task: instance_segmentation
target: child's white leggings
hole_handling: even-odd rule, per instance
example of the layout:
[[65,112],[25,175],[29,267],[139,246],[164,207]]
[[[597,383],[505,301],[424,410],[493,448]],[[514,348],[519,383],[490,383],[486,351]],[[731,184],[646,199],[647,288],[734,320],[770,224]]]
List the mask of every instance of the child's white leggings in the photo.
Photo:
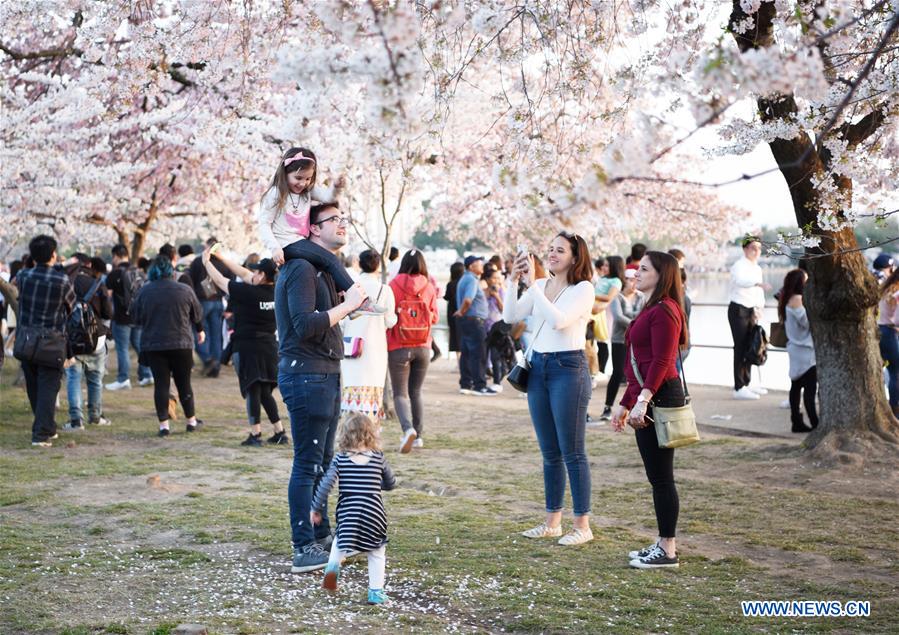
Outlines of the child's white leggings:
[[[368,560],[369,588],[374,589],[384,589],[386,560],[386,544],[373,551],[366,552]],[[335,537],[332,543],[329,560],[329,565],[338,564],[346,557],[346,553],[340,550],[337,545],[337,538]]]

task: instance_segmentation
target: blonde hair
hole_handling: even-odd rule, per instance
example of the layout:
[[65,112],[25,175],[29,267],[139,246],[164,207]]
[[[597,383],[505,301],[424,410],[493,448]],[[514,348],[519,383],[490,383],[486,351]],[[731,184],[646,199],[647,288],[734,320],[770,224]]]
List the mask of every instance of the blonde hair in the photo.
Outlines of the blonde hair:
[[338,452],[345,452],[355,450],[382,450],[378,434],[377,423],[364,414],[357,412],[351,412],[346,415],[339,424],[337,433],[336,444]]
[[313,169],[313,174],[309,185],[303,193],[309,192],[315,186],[317,178],[317,161],[314,153],[310,149],[299,147],[292,147],[285,152],[279,161],[279,164],[269,186],[263,195],[263,200],[273,188],[278,194],[276,208],[279,213],[283,209],[289,192],[289,188],[287,176],[288,173],[309,166],[304,162],[299,161],[291,162],[289,166],[285,167],[285,161],[298,155],[311,161]]

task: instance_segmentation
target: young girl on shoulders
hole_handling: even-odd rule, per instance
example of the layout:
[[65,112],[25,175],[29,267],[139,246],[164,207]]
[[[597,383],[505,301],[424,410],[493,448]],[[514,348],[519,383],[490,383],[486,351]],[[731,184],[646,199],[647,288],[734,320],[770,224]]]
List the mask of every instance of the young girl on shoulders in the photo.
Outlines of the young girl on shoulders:
[[262,241],[271,251],[273,260],[280,266],[287,260],[294,258],[302,258],[331,274],[339,291],[345,291],[352,286],[353,280],[335,255],[308,240],[310,229],[310,211],[313,200],[322,203],[333,203],[343,187],[343,177],[339,178],[333,188],[324,188],[316,185],[317,173],[316,157],[311,150],[299,147],[292,147],[284,153],[268,188],[262,198],[257,218]]
[[336,536],[332,543],[329,561],[325,569],[323,588],[336,592],[341,562],[351,552],[366,552],[368,559],[369,587],[367,600],[369,604],[384,604],[388,599],[384,589],[386,559],[387,523],[381,492],[395,489],[395,477],[381,449],[379,424],[362,413],[351,413],[341,422],[337,437],[337,452],[317,489],[313,500],[311,518],[313,524],[321,523],[321,512],[326,506],[329,494],[339,479]]

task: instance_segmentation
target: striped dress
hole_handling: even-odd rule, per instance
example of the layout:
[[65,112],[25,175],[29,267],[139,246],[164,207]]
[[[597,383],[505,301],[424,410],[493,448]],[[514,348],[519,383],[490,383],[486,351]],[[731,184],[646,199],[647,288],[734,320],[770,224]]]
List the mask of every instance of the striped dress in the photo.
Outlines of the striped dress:
[[[337,453],[334,457],[314,496],[312,509],[319,512],[325,507],[329,494],[339,479],[339,493],[336,513],[337,525],[337,545],[340,550],[365,552],[375,550],[387,543],[387,522],[381,492],[395,488],[395,477],[383,453],[379,451]],[[363,456],[370,459],[362,465],[351,460],[353,456]]]

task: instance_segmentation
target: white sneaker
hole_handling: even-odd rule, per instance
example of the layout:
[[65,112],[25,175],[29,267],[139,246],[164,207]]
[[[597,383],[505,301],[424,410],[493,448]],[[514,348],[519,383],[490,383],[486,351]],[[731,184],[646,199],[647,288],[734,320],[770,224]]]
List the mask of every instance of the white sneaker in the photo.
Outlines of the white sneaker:
[[504,387],[500,384],[494,384],[490,386],[493,391],[497,393],[502,393]]
[[570,546],[582,544],[593,540],[592,530],[589,527],[585,529],[579,529],[577,528],[573,529],[559,540],[558,544],[565,546]]
[[413,448],[423,448],[424,444],[423,445],[423,440],[420,438],[416,438],[414,442],[413,443]]
[[417,434],[414,429],[411,428],[405,432],[402,438],[400,445],[400,453],[409,453],[417,436]]
[[114,391],[125,389],[132,389],[131,383],[129,378],[125,380],[120,382],[114,382],[106,384],[105,386],[107,390]]
[[142,386],[141,387],[154,385],[154,379],[151,377],[147,378],[146,378],[139,380],[139,386]]
[[470,395],[474,393],[474,391],[470,389],[464,388],[460,388],[459,393],[463,395]]
[[735,390],[733,394],[733,398],[737,400],[759,400],[761,396],[751,390],[746,386],[745,386],[738,390]]
[[768,394],[768,390],[762,387],[758,387],[751,386],[747,387],[753,392],[758,395],[766,395]]
[[549,527],[544,522],[539,525],[531,529],[522,532],[523,537],[533,538],[558,537],[562,535],[561,525],[554,527]]

